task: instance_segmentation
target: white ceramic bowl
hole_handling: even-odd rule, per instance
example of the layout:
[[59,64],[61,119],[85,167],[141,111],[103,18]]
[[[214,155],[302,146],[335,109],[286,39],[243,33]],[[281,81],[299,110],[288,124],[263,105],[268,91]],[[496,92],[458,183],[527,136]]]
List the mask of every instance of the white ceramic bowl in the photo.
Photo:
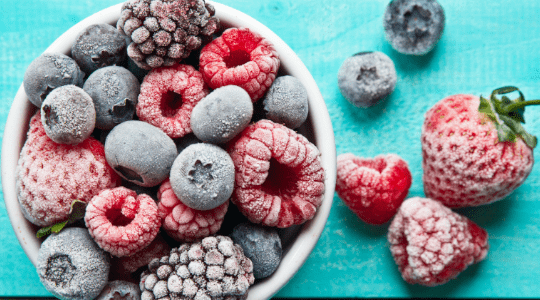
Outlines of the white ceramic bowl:
[[[288,234],[289,240],[284,242],[284,249],[282,261],[280,265],[273,275],[253,285],[250,289],[248,299],[266,299],[271,297],[285,285],[301,267],[313,249],[319,238],[326,223],[332,203],[336,179],[336,149],[332,126],[325,102],[313,78],[305,66],[289,46],[267,27],[251,17],[230,7],[217,3],[211,2],[215,7],[217,16],[225,27],[245,27],[257,32],[272,42],[280,55],[281,63],[281,72],[291,75],[299,79],[307,89],[309,100],[309,113],[308,120],[299,130],[318,147],[321,153],[322,164],[325,170],[325,193],[323,202],[313,219],[295,228],[290,229]],[[36,264],[38,250],[43,239],[36,239],[36,232],[38,228],[25,219],[20,209],[15,190],[15,172],[19,155],[25,140],[30,118],[36,109],[28,100],[21,83],[10,110],[5,128],[2,147],[2,185],[7,212],[16,235],[24,251],[34,265]],[[71,47],[78,33],[90,25],[98,23],[107,23],[115,25],[120,15],[122,3],[103,10],[83,20],[64,33],[47,48],[45,52],[59,52],[69,55]]]

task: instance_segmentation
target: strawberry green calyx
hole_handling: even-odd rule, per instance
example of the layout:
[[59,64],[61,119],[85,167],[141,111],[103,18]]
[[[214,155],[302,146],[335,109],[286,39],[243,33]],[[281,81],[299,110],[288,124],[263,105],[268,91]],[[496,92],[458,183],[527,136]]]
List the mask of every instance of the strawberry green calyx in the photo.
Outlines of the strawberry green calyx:
[[[522,93],[517,87],[509,86],[494,89],[489,99],[480,96],[479,112],[485,114],[494,123],[497,130],[498,138],[500,142],[514,142],[517,137],[521,138],[530,148],[535,148],[537,142],[537,138],[526,131],[520,123],[525,123],[523,115],[525,106],[530,105],[540,105],[540,100],[533,100],[525,101],[524,95]],[[512,100],[504,95],[516,91],[519,93],[519,97]],[[503,95],[499,100],[497,95]]]
[[61,231],[68,223],[72,223],[84,217],[87,203],[79,200],[74,200],[71,205],[68,219],[62,222],[57,223],[53,225],[42,228],[36,233],[36,237],[39,238],[43,237],[51,233],[57,233]]

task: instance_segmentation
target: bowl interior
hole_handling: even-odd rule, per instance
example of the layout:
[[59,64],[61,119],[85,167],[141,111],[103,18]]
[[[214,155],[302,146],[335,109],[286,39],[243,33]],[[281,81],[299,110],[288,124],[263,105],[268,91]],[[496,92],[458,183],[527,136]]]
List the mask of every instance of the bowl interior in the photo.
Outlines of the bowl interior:
[[[260,34],[271,41],[280,55],[281,64],[280,73],[291,75],[299,79],[307,89],[309,101],[309,111],[308,120],[298,130],[317,146],[321,154],[322,165],[325,170],[325,193],[323,201],[314,218],[299,226],[295,226],[281,232],[284,248],[282,262],[273,275],[263,280],[257,281],[250,289],[248,299],[264,299],[269,298],[280,290],[300,268],[310,254],[318,240],[326,223],[332,203],[336,179],[336,150],[332,125],[325,103],[315,81],[305,66],[291,48],[273,32],[265,26],[251,17],[230,7],[215,2],[207,1],[214,5],[218,17],[225,27],[246,27]],[[36,109],[28,100],[21,83],[10,110],[5,128],[2,147],[2,185],[7,212],[16,235],[24,251],[32,263],[36,264],[38,250],[43,239],[37,239],[35,235],[38,228],[25,219],[19,207],[15,187],[15,173],[20,152],[24,144],[30,118]],[[59,52],[69,55],[71,46],[80,32],[90,25],[98,23],[108,23],[114,25],[119,17],[122,3],[103,10],[83,20],[68,30],[47,48],[45,52]]]

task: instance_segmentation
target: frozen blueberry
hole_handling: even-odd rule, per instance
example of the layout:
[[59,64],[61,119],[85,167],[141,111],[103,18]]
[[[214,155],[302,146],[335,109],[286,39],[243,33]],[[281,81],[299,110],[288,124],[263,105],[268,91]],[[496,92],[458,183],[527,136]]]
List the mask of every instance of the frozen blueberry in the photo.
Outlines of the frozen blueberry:
[[45,239],[41,245],[38,253],[36,269],[41,282],[47,290],[60,299],[93,299],[98,296],[107,283],[110,267],[109,255],[96,244],[90,235],[87,229],[75,227],[66,228],[56,234],[52,234]]
[[88,27],[79,34],[75,42],[72,46],[72,57],[87,75],[98,69],[107,66],[116,65],[120,65],[125,62],[127,55],[127,46],[125,36],[118,31],[115,27],[108,24],[95,24]]
[[241,223],[234,228],[231,237],[235,243],[241,246],[245,254],[253,263],[253,273],[255,278],[259,279],[267,277],[274,273],[281,261],[282,253],[282,248],[281,241],[276,229],[271,227],[267,227],[251,223]]
[[144,187],[151,187],[159,184],[168,177],[173,163],[177,155],[176,145],[173,140],[158,128],[145,122],[139,121],[131,120],[119,124],[113,128],[107,136],[104,147],[106,159],[108,163],[120,176],[126,180]]
[[127,300],[141,300],[141,293],[138,285],[134,283],[120,280],[116,280],[108,283],[106,286],[95,300],[116,300],[120,299]]
[[74,85],[82,87],[85,74],[80,69],[76,62],[71,58],[63,54],[57,53],[45,53],[33,60],[27,69],[24,75],[23,84],[25,92],[28,97],[29,101],[39,108],[46,97],[55,88],[66,85]]
[[385,36],[387,40],[395,50],[403,54],[420,55],[428,53],[436,44],[439,40],[443,32],[445,20],[444,12],[440,4],[435,0],[392,0],[387,7],[384,16],[384,22]]
[[244,129],[249,123],[253,114],[253,105],[249,94],[243,89],[234,85],[229,85],[214,90],[197,104],[194,108],[191,115],[191,127],[193,132],[200,140],[216,144],[228,142]]
[[345,59],[338,72],[338,85],[343,96],[354,105],[358,107],[368,107],[374,105],[393,92],[397,79],[397,75],[393,61],[385,54],[381,52],[361,52]]
[[95,124],[96,114],[92,98],[81,88],[74,85],[66,85],[54,89],[44,100],[41,107],[41,121],[48,137],[56,143],[67,144],[78,144],[90,136],[94,130]]
[[229,199],[233,191],[235,176],[235,169],[231,158],[227,152],[216,145],[204,143],[200,143],[190,145],[181,152],[175,160],[170,173],[170,182],[175,195],[188,207],[198,210],[209,210],[219,206]]
[[306,89],[298,79],[292,76],[285,76],[277,77],[272,85],[269,89],[263,101],[267,119],[269,119],[277,123],[282,124],[292,129],[298,128],[307,119],[308,111],[308,97]]
[[140,89],[140,85],[138,79],[131,72],[124,68],[119,66],[108,66],[94,71],[85,82],[83,88],[93,99],[96,111],[96,127],[100,129],[111,129],[116,125],[122,122],[133,119]]

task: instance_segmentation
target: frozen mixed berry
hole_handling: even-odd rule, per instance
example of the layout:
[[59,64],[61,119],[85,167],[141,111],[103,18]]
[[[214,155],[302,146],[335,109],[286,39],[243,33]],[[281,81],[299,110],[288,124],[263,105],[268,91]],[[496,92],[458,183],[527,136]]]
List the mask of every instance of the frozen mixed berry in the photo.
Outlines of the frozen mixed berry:
[[228,153],[224,150],[216,145],[204,143],[197,143],[189,146],[178,155],[173,164],[170,173],[170,182],[175,194],[181,202],[187,206],[196,210],[208,210],[213,209],[221,205],[229,199],[232,193],[234,187],[235,171],[234,165]]
[[116,125],[122,122],[133,119],[140,89],[140,85],[138,79],[131,72],[124,68],[119,66],[108,66],[97,70],[91,74],[85,82],[83,88],[93,100],[96,113],[95,123],[97,128],[105,130],[110,130]]
[[96,115],[94,104],[91,97],[81,88],[74,85],[66,85],[54,89],[44,100],[41,107],[41,121],[45,131],[51,140],[57,143],[64,144],[77,144],[88,138],[92,133],[95,127]]
[[150,187],[158,185],[168,177],[172,165],[178,153],[174,141],[158,128],[142,121],[131,120],[122,123],[114,127],[107,136],[105,144],[105,155],[109,164],[123,179],[145,187]]
[[350,153],[338,155],[336,191],[345,204],[361,219],[365,222],[371,224],[382,224],[387,222],[394,216],[407,194],[412,182],[412,176],[409,170],[407,163],[397,155],[393,154],[384,155],[380,155],[374,158],[364,158],[358,157]]
[[241,246],[245,255],[253,262],[253,272],[255,279],[260,279],[265,278],[273,274],[281,262],[282,250],[281,240],[279,236],[276,228],[262,226],[250,223],[241,223],[234,228],[231,237],[233,241]]
[[283,124],[288,127],[294,129],[299,127],[304,123],[307,118],[308,112],[308,94],[302,82],[295,77],[288,75],[277,77],[265,96],[263,101],[266,118],[280,124]]
[[103,189],[114,187],[120,182],[119,178],[107,163],[105,158],[103,144],[91,137],[76,145],[67,145],[54,143],[46,134],[42,125],[39,111],[31,119],[26,141],[21,151],[17,167],[16,180],[17,197],[24,215],[30,222],[40,226],[47,226],[67,220],[72,202],[76,200],[88,202]]
[[98,195],[94,196],[87,206],[84,221],[91,235],[101,248],[115,256],[120,257],[131,255],[143,249],[151,243],[158,233],[161,226],[161,220],[158,215],[157,206],[155,202],[150,196],[143,194],[137,195],[135,191],[130,190],[124,187],[115,187],[117,188],[103,190]]
[[208,91],[200,73],[196,69],[189,65],[178,65],[171,67],[165,67],[152,70],[145,78],[141,85],[141,89],[136,110],[137,115],[141,121],[147,122],[159,128],[172,138],[179,138],[191,132],[190,120],[192,111],[196,104],[208,94]]
[[38,251],[36,269],[41,282],[47,290],[55,296],[61,299],[71,300],[80,299],[93,299],[99,295],[101,291],[107,284],[110,265],[109,255],[100,248],[94,241],[86,229],[82,228],[73,227],[64,229],[58,233],[53,233],[44,240]]
[[419,284],[427,286],[434,286],[443,284],[454,278],[469,266],[482,260],[486,257],[488,249],[488,236],[487,232],[467,218],[452,211],[439,202],[426,198],[415,197],[404,201],[388,229],[388,238],[391,252],[404,280],[412,284]]
[[167,179],[161,186],[158,192],[158,211],[163,223],[163,228],[169,236],[179,241],[194,241],[208,236],[217,233],[222,224],[230,202],[226,201],[222,204],[214,209],[202,211],[193,209],[182,203],[175,194],[170,183]]
[[81,87],[83,86],[84,78],[85,74],[80,69],[76,62],[72,58],[60,53],[44,53],[35,59],[28,67],[24,75],[23,84],[25,92],[30,102],[39,108],[49,93],[56,88],[65,85],[75,85]]
[[199,69],[203,75],[205,82],[213,89],[229,85],[236,85],[241,87],[247,91],[253,102],[261,98],[272,84],[277,74],[280,64],[279,55],[271,42],[258,34],[246,28],[229,28],[223,32],[221,36],[215,39],[204,47],[201,51],[199,62]]
[[140,300],[140,295],[141,293],[138,285],[134,283],[120,280],[117,280],[108,282],[106,286],[95,300],[120,300],[118,299],[127,300]]
[[253,114],[253,105],[250,97],[244,89],[234,85],[229,85],[214,90],[197,104],[192,112],[190,124],[194,134],[201,140],[207,142],[215,144],[225,143],[229,141],[244,129],[249,123]]
[[262,120],[247,127],[230,146],[228,151],[235,165],[235,188],[233,194],[232,201],[251,222],[283,228],[301,224],[313,217],[322,201],[325,188],[324,183],[324,170],[321,165],[320,154],[319,150],[303,136],[284,126],[268,120]]
[[152,261],[149,265],[149,270],[141,275],[140,288],[142,292],[141,300],[154,299],[224,299],[235,300],[246,299],[250,285],[254,282],[252,261],[245,256],[241,247],[233,243],[229,237],[223,236],[211,236],[194,243],[186,243],[177,248],[173,248],[170,255]]
[[381,52],[361,52],[345,59],[338,72],[338,85],[343,96],[351,103],[357,107],[369,107],[375,105],[394,91],[397,80],[396,70],[393,61],[385,54]]
[[214,6],[204,1],[180,0],[133,0],[125,2],[122,8],[121,16],[117,23],[117,27],[121,32],[130,37],[132,41],[128,48],[128,54],[139,67],[147,69],[173,65],[188,57],[192,51],[198,49],[216,33],[220,26],[219,20],[215,15]]
[[113,26],[106,24],[95,24],[89,26],[78,35],[71,49],[71,53],[73,58],[84,72],[88,75],[100,68],[115,65],[124,65],[127,55],[127,46],[125,36]]
[[443,9],[439,3],[435,0],[393,0],[388,5],[385,12],[383,22],[386,39],[396,51],[404,54],[417,55],[424,55],[434,48],[442,35],[445,23],[445,17]]

